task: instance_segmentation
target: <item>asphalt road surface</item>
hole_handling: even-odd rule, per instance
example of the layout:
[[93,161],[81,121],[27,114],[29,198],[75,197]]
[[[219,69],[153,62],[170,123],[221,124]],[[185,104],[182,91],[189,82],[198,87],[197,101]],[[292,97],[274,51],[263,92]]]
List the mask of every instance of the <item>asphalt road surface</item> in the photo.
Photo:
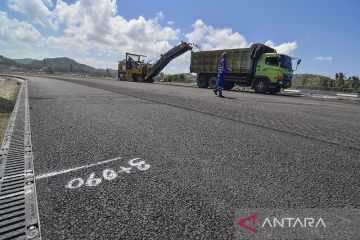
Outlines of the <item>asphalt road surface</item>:
[[360,130],[360,103],[355,101],[325,100],[276,95],[264,95],[233,91],[224,93],[228,98],[222,99],[216,98],[210,90],[166,85],[123,82],[107,79],[66,78],[62,80],[39,77],[28,77],[31,122],[38,202],[43,239],[233,239],[236,212],[242,208],[359,208]]

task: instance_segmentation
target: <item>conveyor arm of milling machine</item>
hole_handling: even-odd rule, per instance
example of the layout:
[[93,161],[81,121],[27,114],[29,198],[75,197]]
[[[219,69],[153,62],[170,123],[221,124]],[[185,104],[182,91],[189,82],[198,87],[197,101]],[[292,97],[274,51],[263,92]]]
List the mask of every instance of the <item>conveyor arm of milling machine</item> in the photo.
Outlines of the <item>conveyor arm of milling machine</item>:
[[157,76],[170,62],[171,61],[176,58],[188,51],[193,49],[192,48],[191,44],[190,44],[186,42],[181,42],[181,43],[168,51],[164,54],[162,54],[159,60],[155,62],[149,73],[145,76],[145,82],[153,82],[153,78]]

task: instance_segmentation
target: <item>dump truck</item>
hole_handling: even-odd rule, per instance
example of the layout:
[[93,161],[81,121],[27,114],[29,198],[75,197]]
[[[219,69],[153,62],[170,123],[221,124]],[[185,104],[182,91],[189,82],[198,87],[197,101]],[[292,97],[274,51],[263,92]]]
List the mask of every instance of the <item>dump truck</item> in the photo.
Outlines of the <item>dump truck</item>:
[[197,84],[199,88],[211,88],[213,89],[217,87],[217,73],[222,53],[227,52],[227,68],[232,70],[225,75],[224,89],[229,90],[233,88],[236,83],[240,86],[250,87],[258,93],[265,93],[276,94],[283,88],[287,88],[291,87],[291,82],[293,74],[292,61],[297,60],[297,67],[300,63],[301,59],[295,58],[282,54],[277,53],[275,49],[262,44],[254,44],[249,48],[228,49],[208,51],[191,52],[190,73],[197,73]]
[[118,62],[118,80],[121,80],[137,82],[145,82],[150,83],[154,82],[154,78],[174,59],[178,57],[188,51],[193,50],[192,44],[183,41],[178,45],[169,50],[165,53],[160,55],[160,58],[153,64],[150,63],[150,61],[146,62],[141,58],[147,57],[139,54],[129,53],[125,53],[125,59]]

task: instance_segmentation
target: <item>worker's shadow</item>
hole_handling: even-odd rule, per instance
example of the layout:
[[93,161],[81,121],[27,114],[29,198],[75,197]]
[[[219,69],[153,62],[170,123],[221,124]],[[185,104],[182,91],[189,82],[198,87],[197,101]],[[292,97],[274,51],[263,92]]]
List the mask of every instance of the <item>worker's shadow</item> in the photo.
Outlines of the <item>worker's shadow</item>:
[[222,99],[235,100],[237,98],[227,97],[225,95]]

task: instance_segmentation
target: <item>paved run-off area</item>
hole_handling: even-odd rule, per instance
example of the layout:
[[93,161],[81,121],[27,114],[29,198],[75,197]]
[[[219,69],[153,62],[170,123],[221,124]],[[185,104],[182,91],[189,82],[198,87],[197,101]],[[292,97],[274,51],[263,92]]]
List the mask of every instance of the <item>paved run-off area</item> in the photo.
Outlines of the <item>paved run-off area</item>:
[[238,92],[225,92],[227,99],[220,99],[213,96],[210,90],[154,84],[119,82],[111,80],[66,78],[62,80],[39,77],[28,77],[32,137],[39,211],[43,239],[231,239],[234,235],[235,212],[241,208],[359,208],[360,105],[355,101],[317,100],[300,97],[263,95]]

